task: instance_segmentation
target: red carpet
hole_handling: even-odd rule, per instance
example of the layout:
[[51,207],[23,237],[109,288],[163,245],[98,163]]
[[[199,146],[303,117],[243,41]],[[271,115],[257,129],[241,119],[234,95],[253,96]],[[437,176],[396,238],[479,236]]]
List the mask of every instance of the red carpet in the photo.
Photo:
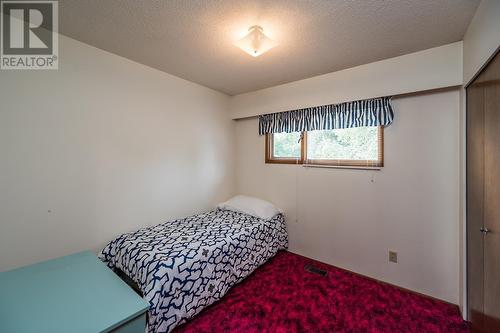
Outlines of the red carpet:
[[[287,252],[283,251],[234,288],[220,301],[203,311],[189,322],[179,327],[175,333],[199,332],[358,332],[387,333],[399,332],[412,333],[441,332],[445,333],[468,332],[467,324],[461,319],[458,307],[424,297],[381,283]],[[304,266],[311,263],[328,272],[325,277],[305,271]]]

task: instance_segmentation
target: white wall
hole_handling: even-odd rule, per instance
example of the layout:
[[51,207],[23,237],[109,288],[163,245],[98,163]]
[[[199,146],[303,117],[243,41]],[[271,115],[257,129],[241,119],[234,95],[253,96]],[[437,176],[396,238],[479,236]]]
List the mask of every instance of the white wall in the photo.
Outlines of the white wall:
[[463,42],[463,68],[464,84],[468,83],[479,70],[493,54],[500,45],[500,0],[482,0],[465,34]]
[[[258,136],[258,122],[256,118],[239,119],[236,126],[237,158],[237,192],[269,199],[286,211],[289,230],[291,251],[451,302],[458,303],[459,297],[459,89],[452,89],[402,96],[394,99],[395,121],[385,132],[385,167],[380,171],[370,171],[316,168],[305,168],[301,166],[264,164],[264,137]],[[399,264],[388,263],[388,249],[397,250]]]
[[61,36],[60,43],[60,69],[56,71],[0,71],[0,271],[22,265],[87,249],[98,250],[113,237],[123,232],[209,209],[219,202],[228,198],[234,191],[233,141],[234,125],[227,115],[228,96]]
[[262,114],[320,105],[337,103],[377,97],[394,95],[461,85],[462,81],[462,41],[451,44],[363,65],[348,69],[314,77],[231,97],[230,104],[231,115],[233,119],[243,118]]
[[[460,265],[460,124],[460,90],[435,90],[441,88],[461,86],[463,80],[462,41],[431,49],[232,97],[229,106],[233,119],[238,119],[236,130],[237,140],[237,188],[239,192],[263,197],[275,202],[286,210],[289,216],[292,251],[452,302],[461,304]],[[401,95],[395,100],[397,121],[386,132],[386,165],[382,171],[364,171],[325,169],[308,169],[279,165],[265,165],[263,161],[264,147],[263,138],[257,136],[257,118],[241,119],[265,113],[387,95]],[[387,261],[388,249],[398,250],[400,263],[391,266]],[[428,115],[438,120],[432,124],[424,121]],[[403,95],[420,91],[420,95]]]

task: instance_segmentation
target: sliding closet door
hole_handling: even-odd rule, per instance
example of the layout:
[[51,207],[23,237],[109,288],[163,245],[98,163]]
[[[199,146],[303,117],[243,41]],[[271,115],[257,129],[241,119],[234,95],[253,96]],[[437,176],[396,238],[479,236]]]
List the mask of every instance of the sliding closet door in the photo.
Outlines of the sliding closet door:
[[500,58],[498,55],[487,68],[485,72],[484,97],[484,122],[485,126],[484,137],[484,212],[484,226],[487,230],[484,236],[484,327],[486,332],[500,332]]
[[469,317],[474,332],[500,332],[500,57],[498,54],[467,89],[467,220],[468,304]]
[[484,293],[484,262],[483,235],[480,231],[483,226],[484,188],[484,114],[483,110],[484,92],[483,87],[475,81],[467,90],[467,264],[468,272],[467,276],[468,310],[468,318],[471,322],[475,331],[483,331]]

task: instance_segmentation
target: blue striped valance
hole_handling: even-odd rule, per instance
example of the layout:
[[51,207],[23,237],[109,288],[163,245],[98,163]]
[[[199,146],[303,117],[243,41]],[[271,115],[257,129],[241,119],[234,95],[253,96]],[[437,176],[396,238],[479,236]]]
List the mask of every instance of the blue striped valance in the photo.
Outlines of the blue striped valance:
[[368,126],[386,126],[392,123],[394,115],[391,104],[391,97],[381,97],[372,99],[320,106],[262,115],[259,116],[259,136],[268,133],[291,132],[345,128]]

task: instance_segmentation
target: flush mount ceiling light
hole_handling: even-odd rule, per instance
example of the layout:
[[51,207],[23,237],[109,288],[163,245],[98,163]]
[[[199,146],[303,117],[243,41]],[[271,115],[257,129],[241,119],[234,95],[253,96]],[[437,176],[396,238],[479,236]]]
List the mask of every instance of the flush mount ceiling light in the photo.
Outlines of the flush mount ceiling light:
[[257,57],[275,47],[278,43],[273,40],[267,36],[263,32],[263,27],[255,25],[249,28],[248,33],[245,37],[233,43],[247,53],[254,57]]

